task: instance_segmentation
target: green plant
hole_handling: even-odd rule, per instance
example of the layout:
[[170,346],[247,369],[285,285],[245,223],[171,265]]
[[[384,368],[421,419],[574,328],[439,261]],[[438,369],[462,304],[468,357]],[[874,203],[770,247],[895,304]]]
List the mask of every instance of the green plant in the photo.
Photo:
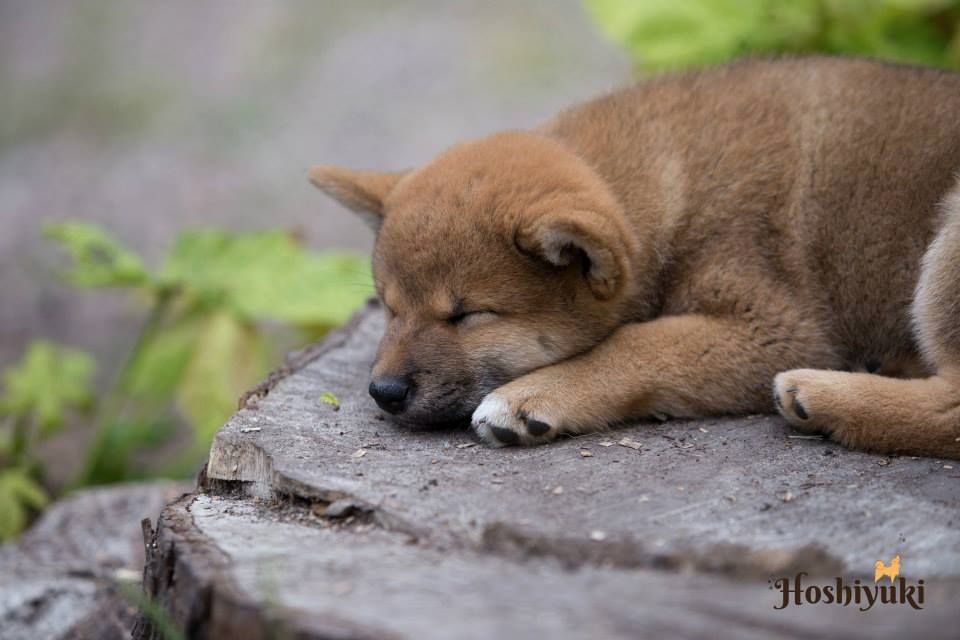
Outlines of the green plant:
[[857,54],[914,63],[960,68],[960,0],[683,0],[585,0],[586,8],[607,35],[628,49],[639,70],[652,71],[718,63],[748,53],[796,53],[819,52]]
[[28,520],[29,512],[41,509],[48,501],[47,492],[38,481],[39,464],[34,455],[37,442],[50,436],[63,425],[68,412],[92,408],[93,398],[90,383],[94,368],[93,360],[86,353],[56,346],[44,341],[37,341],[30,345],[20,363],[6,371],[3,376],[4,388],[0,401],[0,541],[8,540],[22,529]]
[[114,583],[118,593],[133,607],[138,610],[149,626],[152,633],[151,637],[161,640],[184,640],[185,636],[178,628],[171,616],[162,606],[145,594],[139,581],[133,582],[118,580]]
[[[343,321],[373,291],[366,261],[352,254],[307,252],[293,235],[282,231],[235,234],[219,231],[189,231],[181,234],[159,269],[151,273],[141,259],[96,226],[80,223],[48,224],[43,233],[60,245],[71,260],[62,277],[78,289],[115,289],[126,293],[147,307],[146,317],[128,354],[95,405],[88,387],[94,364],[88,355],[40,342],[30,346],[21,364],[8,371],[0,416],[11,424],[9,437],[0,441],[0,537],[21,529],[29,508],[39,509],[46,500],[32,446],[37,437],[47,436],[69,408],[93,408],[90,421],[96,430],[75,486],[111,482],[157,474],[183,476],[203,457],[216,430],[235,409],[238,396],[264,374],[285,330],[293,329],[302,338],[316,338]],[[145,468],[137,456],[145,449],[167,443],[180,421],[190,425],[190,442],[181,443],[177,455],[162,468]],[[6,508],[16,502],[20,511]]]

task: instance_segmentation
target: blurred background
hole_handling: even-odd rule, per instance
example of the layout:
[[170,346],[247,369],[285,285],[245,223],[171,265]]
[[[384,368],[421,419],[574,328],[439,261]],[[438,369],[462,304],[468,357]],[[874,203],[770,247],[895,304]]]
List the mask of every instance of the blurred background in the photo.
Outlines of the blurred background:
[[127,2],[119,0],[0,0],[0,371],[0,540],[14,536],[54,497],[79,486],[160,476],[187,477],[196,472],[217,427],[231,414],[238,395],[280,362],[284,351],[317,339],[345,319],[372,291],[366,264],[373,237],[363,224],[310,187],[303,178],[308,165],[326,161],[358,168],[395,169],[418,165],[456,141],[501,129],[531,127],[564,107],[647,73],[718,63],[746,53],[811,52],[854,53],[944,67],[960,64],[960,3],[956,0],[475,0],[444,2],[437,0]]

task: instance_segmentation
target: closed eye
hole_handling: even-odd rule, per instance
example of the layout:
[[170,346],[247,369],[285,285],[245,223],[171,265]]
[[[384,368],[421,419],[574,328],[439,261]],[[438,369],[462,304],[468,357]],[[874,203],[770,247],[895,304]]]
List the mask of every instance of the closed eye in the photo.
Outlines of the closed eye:
[[477,310],[475,311],[462,311],[451,315],[446,318],[446,322],[452,325],[457,325],[461,324],[469,318],[484,315],[488,315],[493,316],[497,313],[489,310]]

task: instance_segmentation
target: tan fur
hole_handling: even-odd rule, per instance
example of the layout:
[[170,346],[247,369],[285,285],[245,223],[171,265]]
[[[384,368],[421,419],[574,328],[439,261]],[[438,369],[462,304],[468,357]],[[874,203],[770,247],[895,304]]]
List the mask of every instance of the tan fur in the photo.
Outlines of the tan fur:
[[[708,71],[656,78],[571,109],[533,131],[504,133],[453,147],[424,167],[398,175],[321,167],[311,170],[311,181],[350,207],[373,215],[378,232],[373,268],[389,320],[372,377],[402,376],[411,390],[396,418],[408,424],[445,423],[468,419],[489,444],[534,443],[648,416],[698,416],[779,410],[798,429],[822,432],[849,446],[883,452],[960,457],[960,89],[960,74],[835,57],[776,61],[746,61]],[[906,381],[889,375],[921,375]]]

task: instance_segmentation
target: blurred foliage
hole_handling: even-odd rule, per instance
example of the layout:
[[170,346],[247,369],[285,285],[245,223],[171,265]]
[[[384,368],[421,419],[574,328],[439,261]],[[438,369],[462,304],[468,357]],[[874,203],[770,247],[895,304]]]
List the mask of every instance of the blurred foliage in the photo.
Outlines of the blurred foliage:
[[143,264],[136,255],[120,246],[102,230],[92,225],[80,223],[64,223],[45,227],[45,236],[58,242],[73,260],[74,266],[70,271],[64,274],[65,280],[78,287],[138,286],[148,283],[149,277]]
[[144,588],[138,580],[130,582],[118,580],[116,584],[117,592],[134,608],[145,618],[152,632],[151,637],[160,640],[185,640],[185,636],[179,629],[169,613],[156,601],[144,593]]
[[20,363],[5,372],[5,392],[0,401],[0,513],[0,538],[8,538],[25,525],[29,511],[41,508],[48,498],[40,483],[42,472],[32,454],[36,441],[62,425],[68,410],[90,409],[96,433],[75,486],[142,478],[158,471],[144,468],[136,457],[145,450],[166,445],[181,421],[191,426],[191,441],[181,445],[166,468],[158,470],[165,475],[185,475],[202,459],[217,428],[230,416],[241,393],[265,374],[274,344],[275,327],[287,327],[312,340],[345,321],[373,290],[366,260],[347,254],[308,252],[294,235],[281,231],[236,234],[219,231],[191,231],[181,234],[159,270],[151,274],[140,258],[98,227],[78,222],[45,226],[45,235],[62,247],[70,262],[62,274],[65,281],[81,289],[118,289],[147,304],[149,311],[139,334],[105,394],[95,402],[89,385],[94,368],[90,355],[42,342],[32,343]]
[[82,408],[91,406],[93,397],[89,387],[94,368],[93,360],[85,353],[71,349],[61,348],[44,341],[36,341],[30,345],[21,362],[4,373],[4,392],[0,399],[0,415],[24,420],[32,424],[41,435],[48,435],[63,424],[66,413],[72,408]]
[[48,497],[46,492],[33,476],[29,469],[22,467],[10,467],[0,470],[0,541],[7,541],[20,532],[27,524],[29,511],[38,511],[48,504]]
[[629,50],[638,69],[644,71],[684,68],[722,62],[744,54],[799,53],[818,52],[859,55],[943,67],[960,68],[960,0],[683,0],[585,0],[588,11],[608,35]]
[[38,340],[30,345],[20,363],[5,371],[3,377],[4,388],[0,400],[0,541],[5,541],[20,531],[28,521],[29,513],[41,509],[48,501],[47,492],[38,481],[39,465],[33,455],[37,442],[50,436],[63,425],[68,413],[75,410],[89,410],[93,403],[91,380],[94,369],[93,359],[83,352],[60,347]]

